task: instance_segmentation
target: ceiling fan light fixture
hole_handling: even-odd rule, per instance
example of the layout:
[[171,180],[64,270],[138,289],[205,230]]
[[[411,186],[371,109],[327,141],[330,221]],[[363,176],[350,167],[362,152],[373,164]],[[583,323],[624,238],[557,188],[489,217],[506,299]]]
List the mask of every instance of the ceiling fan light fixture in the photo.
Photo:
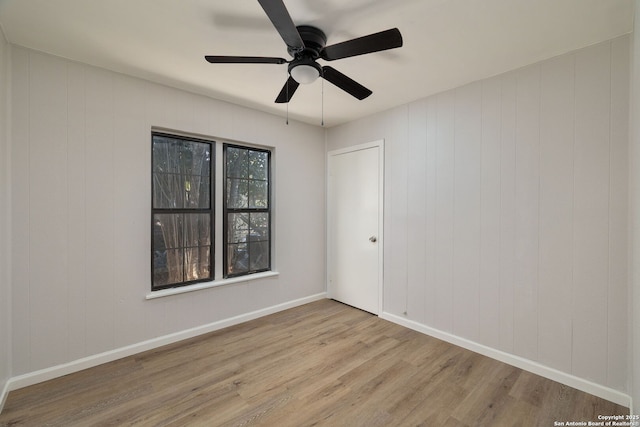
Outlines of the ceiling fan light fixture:
[[294,80],[301,84],[309,84],[314,82],[320,75],[319,71],[314,67],[310,65],[299,65],[291,69],[290,73]]
[[312,60],[304,58],[298,61],[294,61],[289,68],[289,72],[292,78],[297,82],[301,84],[309,84],[314,82],[320,77],[321,73],[321,69],[319,65]]

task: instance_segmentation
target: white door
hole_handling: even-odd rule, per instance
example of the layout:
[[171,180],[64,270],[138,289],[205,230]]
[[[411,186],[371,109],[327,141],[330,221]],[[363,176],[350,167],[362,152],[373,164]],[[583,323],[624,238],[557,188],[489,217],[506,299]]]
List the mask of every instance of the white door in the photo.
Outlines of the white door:
[[375,314],[381,311],[382,270],[383,154],[383,142],[380,141],[343,150],[330,152],[328,160],[329,183],[328,202],[328,291],[329,297]]

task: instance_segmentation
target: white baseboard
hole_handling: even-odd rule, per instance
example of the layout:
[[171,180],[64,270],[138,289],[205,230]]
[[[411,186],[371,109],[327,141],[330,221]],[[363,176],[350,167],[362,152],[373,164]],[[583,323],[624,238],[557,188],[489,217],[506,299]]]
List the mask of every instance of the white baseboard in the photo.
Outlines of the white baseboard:
[[0,413],[1,413],[4,407],[4,405],[8,396],[9,391],[9,381],[7,381],[4,385],[2,391],[0,395]]
[[384,311],[380,316],[381,318],[453,344],[486,356],[563,384],[627,407],[631,407],[631,397],[621,392],[592,382],[558,370],[548,367],[536,362],[486,346],[422,324]]
[[10,391],[66,375],[149,350],[235,325],[281,311],[326,298],[325,292],[269,307],[193,328],[120,348],[80,359],[67,363],[10,378],[6,386],[0,401],[4,403],[5,396]]

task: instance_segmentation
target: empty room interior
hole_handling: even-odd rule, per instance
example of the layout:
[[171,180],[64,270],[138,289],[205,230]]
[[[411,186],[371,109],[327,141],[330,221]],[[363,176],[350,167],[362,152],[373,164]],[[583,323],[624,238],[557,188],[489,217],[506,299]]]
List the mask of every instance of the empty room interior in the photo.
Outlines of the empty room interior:
[[491,426],[640,425],[640,0],[322,0],[135,0],[0,0],[0,425],[198,425]]

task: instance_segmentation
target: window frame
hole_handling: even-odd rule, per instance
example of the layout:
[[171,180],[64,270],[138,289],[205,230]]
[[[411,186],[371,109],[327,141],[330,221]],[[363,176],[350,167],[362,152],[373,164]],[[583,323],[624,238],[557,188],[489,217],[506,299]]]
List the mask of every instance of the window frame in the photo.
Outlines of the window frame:
[[[272,229],[272,190],[273,186],[272,173],[272,149],[232,143],[226,142],[222,142],[222,166],[223,170],[222,175],[222,190],[223,194],[222,201],[222,213],[223,217],[222,232],[223,237],[222,242],[222,267],[224,279],[247,276],[254,274],[272,271],[272,244],[273,240]],[[227,148],[239,149],[263,153],[267,155],[267,208],[229,208],[227,202],[227,181],[229,178],[227,175]],[[228,268],[229,241],[228,230],[228,219],[230,213],[268,213],[267,227],[268,239],[268,258],[267,267],[253,270],[249,268],[246,272],[234,273],[229,273]]]
[[[151,210],[150,221],[151,233],[150,268],[151,272],[150,279],[152,292],[174,288],[178,288],[198,283],[214,281],[215,277],[215,217],[216,205],[215,200],[216,190],[215,186],[216,164],[216,148],[217,142],[213,140],[189,136],[177,133],[166,132],[151,130],[151,137]],[[209,145],[210,160],[209,179],[209,208],[154,208],[154,191],[155,187],[154,180],[155,169],[154,154],[154,143],[155,137],[161,137],[195,143],[204,143]],[[155,252],[154,240],[155,222],[155,216],[159,214],[173,214],[177,215],[184,214],[195,214],[207,214],[210,216],[209,277],[156,286],[154,282]]]

